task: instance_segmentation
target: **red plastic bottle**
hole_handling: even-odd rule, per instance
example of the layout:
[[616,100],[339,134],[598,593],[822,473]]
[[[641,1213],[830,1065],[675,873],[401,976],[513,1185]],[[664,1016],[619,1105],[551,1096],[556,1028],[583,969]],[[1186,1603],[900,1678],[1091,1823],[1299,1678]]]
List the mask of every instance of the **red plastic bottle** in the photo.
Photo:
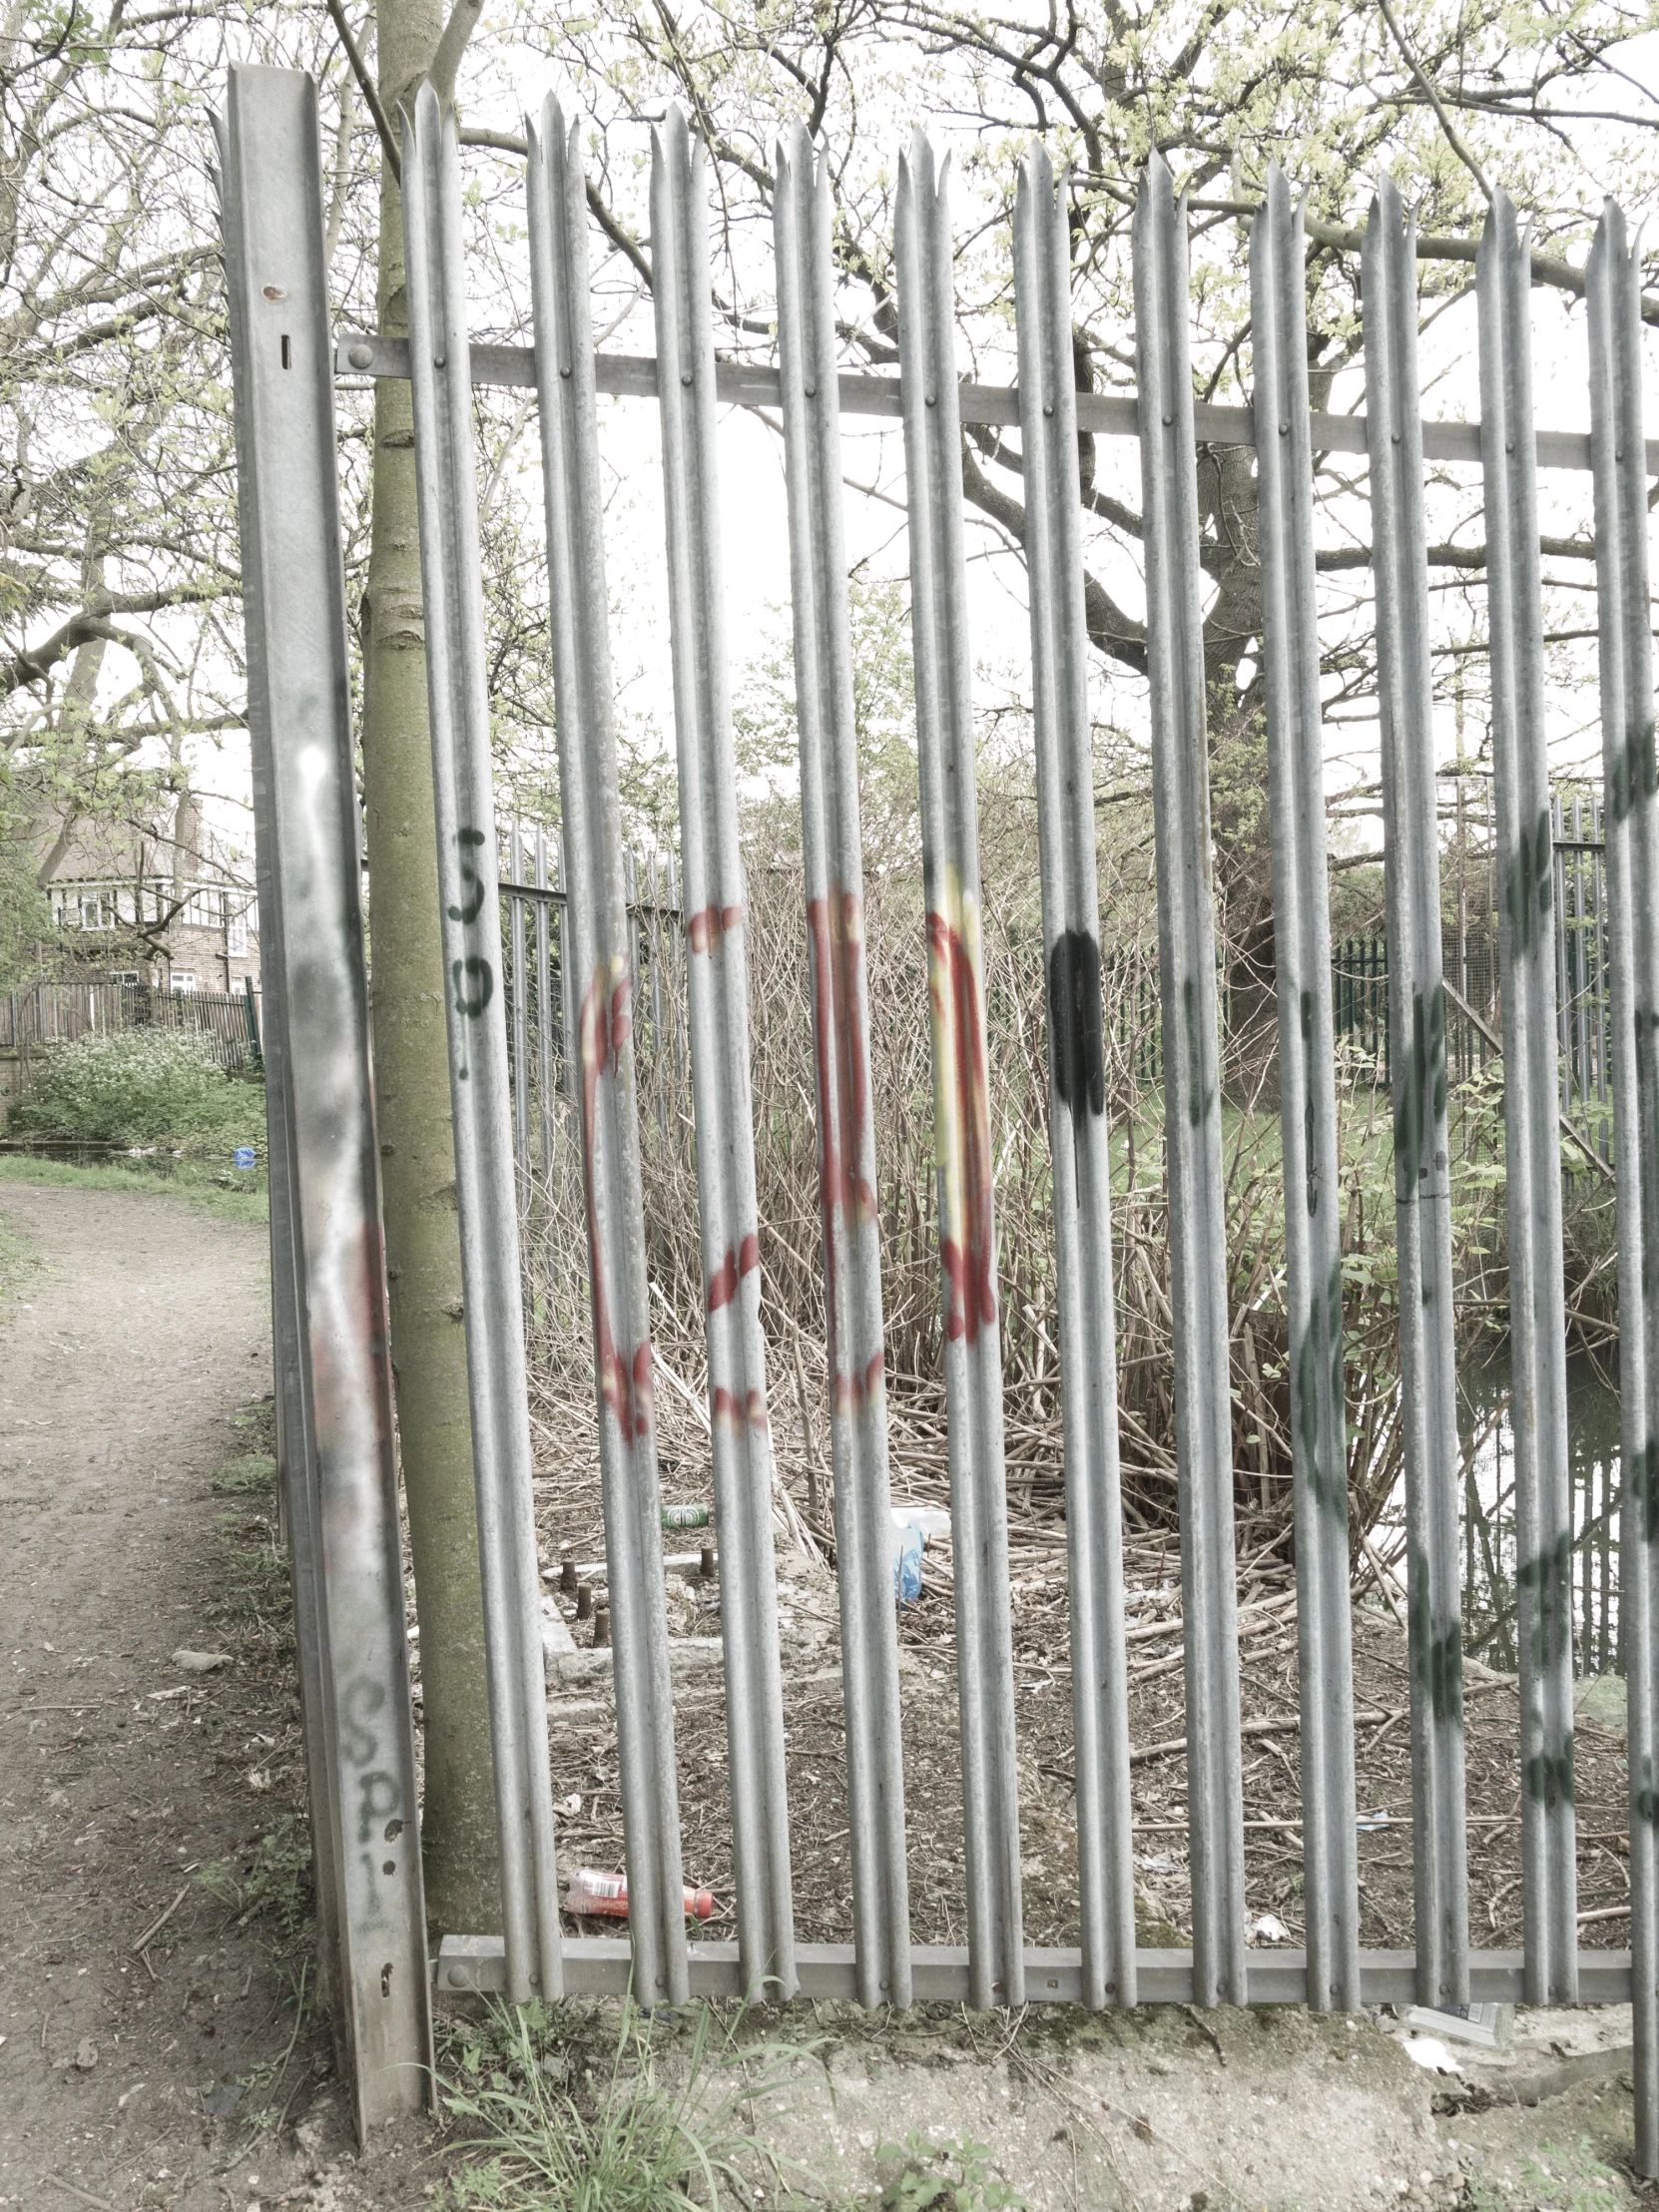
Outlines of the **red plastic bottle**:
[[[575,1916],[629,1918],[629,1907],[626,1877],[581,1867],[572,1878],[565,1899],[565,1910]],[[712,1917],[715,1905],[713,1894],[707,1890],[695,1890],[688,1886],[684,1891],[684,1908],[688,1917],[705,1922]]]

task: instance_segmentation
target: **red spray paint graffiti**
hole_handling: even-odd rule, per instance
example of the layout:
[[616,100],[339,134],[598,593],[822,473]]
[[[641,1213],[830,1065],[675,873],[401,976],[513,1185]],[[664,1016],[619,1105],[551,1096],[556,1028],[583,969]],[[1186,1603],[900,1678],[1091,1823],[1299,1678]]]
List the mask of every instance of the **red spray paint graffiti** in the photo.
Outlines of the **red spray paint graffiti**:
[[743,1239],[739,1251],[728,1250],[720,1268],[708,1283],[707,1310],[712,1314],[733,1301],[737,1296],[741,1278],[753,1272],[759,1265],[759,1247],[757,1234],[751,1231]]
[[631,979],[625,962],[615,959],[598,967],[582,1002],[579,1031],[584,1137],[584,1183],[591,1262],[592,1304],[600,1394],[615,1416],[625,1445],[649,1436],[653,1410],[653,1362],[649,1337],[626,1356],[616,1345],[611,1324],[611,1290],[599,1222],[594,1173],[599,1083],[603,1075],[616,1076],[619,1055],[631,1028]]
[[712,904],[691,915],[688,925],[688,937],[693,953],[708,953],[718,948],[725,936],[736,930],[741,923],[742,909],[737,905],[723,907]]
[[947,1340],[975,1343],[981,1328],[994,1328],[997,1319],[990,1136],[977,965],[962,928],[952,926],[947,917],[932,910],[927,915],[930,982],[936,1036],[947,1063],[938,1085],[935,1145],[940,1168],[941,1256],[944,1274],[944,1323]]
[[751,1388],[742,1400],[730,1389],[721,1384],[713,1392],[713,1413],[715,1424],[739,1433],[745,1426],[763,1432],[769,1428],[769,1417],[764,1393],[758,1388]]
[[[827,1253],[876,1220],[875,1195],[868,1180],[857,1171],[869,1105],[867,1042],[857,984],[862,935],[861,903],[856,893],[841,891],[809,902],[808,916],[817,1018],[815,1045],[821,1161],[821,1210]],[[839,1355],[834,1267],[827,1269],[828,1350],[837,1411],[869,1401],[882,1387],[883,1362],[879,1351],[859,1373],[845,1374]]]

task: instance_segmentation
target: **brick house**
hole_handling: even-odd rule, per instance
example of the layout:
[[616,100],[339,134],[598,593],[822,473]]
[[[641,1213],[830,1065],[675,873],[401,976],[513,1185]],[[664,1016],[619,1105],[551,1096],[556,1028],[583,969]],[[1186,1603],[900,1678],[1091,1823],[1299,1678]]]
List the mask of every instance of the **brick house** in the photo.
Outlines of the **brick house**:
[[187,801],[171,834],[131,826],[84,824],[58,842],[44,886],[57,927],[53,964],[61,974],[89,981],[147,985],[165,990],[241,996],[249,977],[260,990],[259,935],[251,857],[237,852],[203,823]]

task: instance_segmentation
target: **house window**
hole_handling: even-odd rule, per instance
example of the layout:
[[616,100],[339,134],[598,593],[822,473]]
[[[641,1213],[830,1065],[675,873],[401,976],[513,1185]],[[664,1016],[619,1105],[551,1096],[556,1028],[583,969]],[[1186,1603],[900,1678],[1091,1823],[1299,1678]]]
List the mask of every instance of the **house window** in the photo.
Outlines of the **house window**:
[[173,991],[193,995],[198,989],[198,980],[195,970],[173,969],[170,978],[170,986]]
[[228,899],[227,904],[227,951],[233,957],[245,957],[249,948],[248,909],[247,904],[235,905]]
[[111,972],[109,980],[114,985],[122,987],[139,987],[142,980],[140,971],[135,968]]
[[117,894],[114,886],[73,885],[55,892],[57,919],[61,927],[88,930],[110,929],[116,926],[118,918]]

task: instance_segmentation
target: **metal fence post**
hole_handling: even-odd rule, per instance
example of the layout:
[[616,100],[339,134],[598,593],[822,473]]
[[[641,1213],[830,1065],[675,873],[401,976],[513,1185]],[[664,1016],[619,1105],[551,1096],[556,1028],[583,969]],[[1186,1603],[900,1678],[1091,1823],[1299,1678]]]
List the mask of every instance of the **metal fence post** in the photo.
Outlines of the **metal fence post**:
[[[652,239],[683,863],[689,940],[688,989],[714,1480],[719,1532],[738,1936],[745,1988],[754,1998],[788,1999],[797,1987],[773,1524],[774,1469],[767,1401],[749,1043],[746,903],[725,644],[716,444],[715,355],[703,157],[677,104],[653,136]],[[652,863],[654,1038],[661,1082],[661,932]]]
[[292,1519],[296,1614],[320,1900],[359,2136],[374,2122],[428,2101],[431,2047],[416,1784],[399,1541],[377,1155],[374,1136],[325,274],[322,257],[323,204],[314,84],[300,72],[233,67],[223,154],[224,223],[234,373],[249,675],[272,1071],[274,1324]]
[[[511,1044],[511,1098],[517,1193],[522,1227],[527,1228],[531,1192],[529,1018],[526,900],[516,888],[511,894],[509,911]],[[516,885],[525,881],[526,848],[521,823],[515,815],[509,829],[509,880]]]
[[981,2007],[1025,2001],[999,1324],[981,943],[974,757],[951,248],[945,174],[919,131],[900,160],[895,229],[901,390],[905,438],[912,618],[933,1064],[933,1131],[938,1202],[964,1807],[966,1900],[972,2002]]
[[1467,1901],[1455,1396],[1446,1066],[1437,804],[1432,739],[1422,441],[1418,385],[1414,232],[1392,183],[1384,180],[1371,213],[1363,246],[1364,330],[1378,621],[1402,1412],[1406,1479],[1416,1946],[1419,2002],[1447,2005],[1467,2001]]
[[1575,2002],[1577,1995],[1576,1860],[1573,1773],[1571,1506],[1567,1451],[1566,1348],[1556,1050],[1554,875],[1547,761],[1530,322],[1530,257],[1508,196],[1499,190],[1491,206],[1477,261],[1488,611],[1492,677],[1491,740],[1499,884],[1512,1408],[1515,1474],[1526,1997],[1534,2004]]
[[[550,900],[544,895],[535,901],[536,1039],[538,1142],[537,1156],[543,1187],[543,1206],[548,1206],[552,1199],[554,1063],[550,953]],[[538,822],[534,835],[534,878],[536,889],[544,894],[550,890],[546,829]]]
[[576,125],[567,133],[558,103],[550,98],[539,122],[527,123],[530,246],[550,567],[557,726],[566,859],[562,975],[567,1007],[576,1002],[583,1153],[620,1763],[636,1998],[683,2003],[689,1991],[654,1413],[654,1390],[632,1024],[634,991],[611,694],[584,187]]
[[1586,268],[1603,750],[1605,859],[1610,943],[1610,1053],[1615,1122],[1622,1456],[1620,1614],[1627,1693],[1636,2166],[1647,2177],[1659,2176],[1659,1779],[1656,1775],[1656,1617],[1659,1613],[1659,771],[1656,766],[1642,376],[1641,266],[1618,205],[1607,203]]
[[502,956],[463,251],[457,126],[426,82],[404,120],[403,203],[411,374],[451,1091],[508,1993],[514,2003],[563,1990],[534,1513],[507,1035],[498,976]]
[[890,1508],[875,1148],[870,1080],[857,760],[847,572],[841,505],[831,180],[820,169],[804,124],[779,141],[774,202],[780,352],[788,494],[805,884],[813,1013],[835,1546],[843,1663],[854,1941],[859,1999],[867,2007],[910,2004],[911,1984],[895,1612],[889,1558]]
[[1309,2006],[1357,2012],[1361,2003],[1340,1178],[1314,524],[1315,515],[1306,326],[1304,225],[1282,172],[1274,165],[1251,235],[1252,316],[1274,894],[1297,1585]]
[[1202,2005],[1246,2002],[1246,1937],[1226,1232],[1197,498],[1184,204],[1177,202],[1168,166],[1156,155],[1148,162],[1134,217],[1134,280],[1146,560],[1179,1489],[1181,1519],[1195,2000]]
[[1039,844],[1048,1017],[1049,1100],[1059,1318],[1084,2002],[1137,2002],[1127,1675],[1123,1614],[1116,1353],[1095,824],[1065,179],[1057,198],[1049,158],[1039,143],[1027,152],[1019,172],[1013,235],[1033,676]]

